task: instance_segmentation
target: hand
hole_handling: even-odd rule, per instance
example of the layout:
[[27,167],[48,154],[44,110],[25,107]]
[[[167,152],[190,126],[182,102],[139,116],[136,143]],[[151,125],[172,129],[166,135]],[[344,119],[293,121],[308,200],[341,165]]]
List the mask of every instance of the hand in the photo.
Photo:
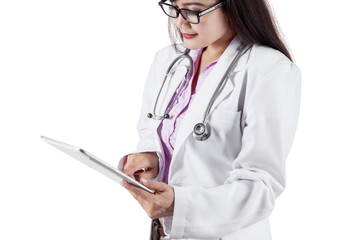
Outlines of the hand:
[[[159,170],[159,160],[157,154],[154,152],[147,152],[143,153],[139,153],[133,154],[128,155],[125,159],[124,164],[122,171],[126,174],[134,179],[138,180],[139,178],[151,179],[155,178],[158,174]],[[141,169],[143,169],[146,171],[141,171]]]
[[140,182],[147,187],[155,191],[155,194],[152,194],[123,180],[121,183],[122,186],[126,188],[139,203],[151,219],[154,219],[163,217],[172,216],[174,208],[174,189],[170,185],[160,182],[158,182],[141,178]]

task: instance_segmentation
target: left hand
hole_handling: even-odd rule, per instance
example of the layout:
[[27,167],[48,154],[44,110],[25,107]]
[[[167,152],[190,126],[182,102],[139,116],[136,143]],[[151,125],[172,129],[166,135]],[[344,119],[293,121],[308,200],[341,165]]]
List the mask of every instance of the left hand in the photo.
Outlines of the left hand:
[[123,180],[121,183],[122,186],[126,188],[139,203],[151,219],[154,219],[163,217],[172,216],[174,208],[174,189],[169,185],[162,182],[158,182],[141,178],[140,182],[147,187],[155,191],[155,194],[152,194]]

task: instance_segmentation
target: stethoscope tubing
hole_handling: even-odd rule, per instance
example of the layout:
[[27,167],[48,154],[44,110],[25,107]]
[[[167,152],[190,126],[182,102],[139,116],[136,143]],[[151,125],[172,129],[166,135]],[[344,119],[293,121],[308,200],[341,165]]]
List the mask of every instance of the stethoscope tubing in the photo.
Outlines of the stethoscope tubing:
[[251,47],[246,46],[239,51],[232,61],[230,65],[225,73],[222,78],[216,89],[213,94],[208,105],[203,118],[203,124],[206,124],[210,111],[215,101],[222,91],[228,78],[229,74],[233,69],[236,63],[242,55],[244,55],[250,48]]
[[[158,94],[154,105],[153,114],[148,113],[148,117],[157,120],[161,120],[165,118],[169,118],[169,114],[179,96],[187,81],[189,77],[193,72],[193,59],[188,55],[191,49],[186,49],[185,53],[174,59],[174,60],[169,66]],[[168,77],[174,73],[176,69],[173,69],[174,65],[184,60],[184,59],[188,59],[190,63],[190,66],[183,80],[180,84],[179,90],[177,92],[175,97],[165,111],[164,115],[160,116],[156,116],[156,108],[162,91],[166,81]],[[236,55],[229,66],[218,85],[210,99],[203,117],[203,122],[199,123],[194,126],[193,135],[196,140],[203,141],[209,138],[211,133],[211,128],[208,122],[208,118],[210,114],[211,109],[215,101],[222,91],[224,87],[230,73],[242,55],[243,56],[252,46],[245,45]]]
[[[156,99],[153,111],[151,118],[157,120],[161,120],[169,117],[169,113],[173,107],[175,103],[176,99],[178,99],[179,95],[184,87],[188,79],[188,77],[192,75],[193,69],[193,61],[191,57],[187,54],[190,52],[190,49],[186,49],[184,53],[173,60],[174,61],[170,64],[168,68],[160,89]],[[184,60],[185,59],[189,60],[190,64],[189,70],[187,70],[187,72],[183,80],[180,84],[180,86],[174,99],[168,107],[164,114],[161,116],[157,116],[156,113],[156,108],[158,104],[158,101],[164,86],[168,77],[175,72],[176,69],[172,70],[175,64]],[[150,117],[150,114],[148,114],[148,117]]]

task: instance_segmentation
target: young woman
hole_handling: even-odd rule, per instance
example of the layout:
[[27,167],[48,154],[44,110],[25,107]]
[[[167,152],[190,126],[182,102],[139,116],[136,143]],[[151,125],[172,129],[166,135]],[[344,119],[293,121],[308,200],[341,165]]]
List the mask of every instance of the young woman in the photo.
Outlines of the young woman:
[[292,143],[298,119],[300,99],[300,70],[292,61],[291,55],[281,39],[269,7],[266,0],[181,0],[169,1],[163,0],[158,3],[165,14],[169,17],[170,31],[173,40],[179,40],[183,43],[167,47],[158,52],[152,65],[145,88],[141,115],[138,125],[140,140],[136,153],[125,156],[119,163],[119,168],[149,188],[155,190],[155,195],[124,182],[123,186],[133,195],[152,219],[160,219],[161,225],[154,221],[155,226],[152,238],[190,239],[257,240],[271,239],[268,217],[274,208],[275,200],[285,188],[285,161]]

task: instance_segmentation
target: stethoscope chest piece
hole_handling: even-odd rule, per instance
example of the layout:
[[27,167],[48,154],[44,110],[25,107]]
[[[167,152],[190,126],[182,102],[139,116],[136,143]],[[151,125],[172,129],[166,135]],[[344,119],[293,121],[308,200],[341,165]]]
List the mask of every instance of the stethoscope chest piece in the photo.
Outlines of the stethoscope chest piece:
[[197,140],[202,141],[207,140],[210,136],[211,132],[211,128],[209,124],[207,122],[205,123],[198,123],[194,126],[193,133],[193,137]]

